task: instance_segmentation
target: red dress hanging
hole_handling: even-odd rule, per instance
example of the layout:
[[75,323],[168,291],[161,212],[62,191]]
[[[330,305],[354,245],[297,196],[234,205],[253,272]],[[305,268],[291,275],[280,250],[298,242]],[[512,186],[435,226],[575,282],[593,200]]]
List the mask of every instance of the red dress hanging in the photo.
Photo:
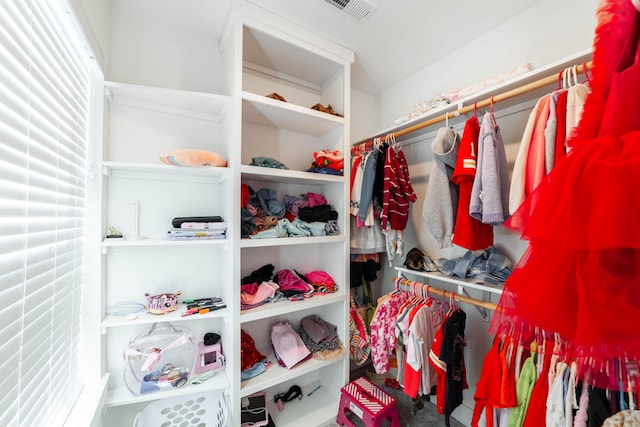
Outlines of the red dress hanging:
[[578,360],[583,374],[591,367],[598,368],[612,359],[625,356],[630,359],[640,359],[640,342],[637,321],[640,317],[640,137],[640,35],[639,14],[629,1],[602,1],[598,11],[598,22],[594,43],[592,93],[587,99],[576,136],[568,142],[572,149],[554,168],[505,225],[521,232],[523,239],[529,240],[529,247],[505,284],[505,289],[490,327],[492,333],[509,333],[515,330],[526,334],[537,328],[548,333],[558,333],[568,344],[572,357]]

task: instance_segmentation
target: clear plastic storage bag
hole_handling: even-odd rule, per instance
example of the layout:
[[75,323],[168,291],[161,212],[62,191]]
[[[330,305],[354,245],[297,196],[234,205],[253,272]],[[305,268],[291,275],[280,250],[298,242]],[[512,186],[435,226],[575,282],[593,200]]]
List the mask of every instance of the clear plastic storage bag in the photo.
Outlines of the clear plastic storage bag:
[[140,335],[132,339],[124,352],[124,380],[127,387],[134,395],[142,394],[182,387],[187,384],[193,372],[197,356],[198,347],[196,335],[189,329],[183,326],[176,326],[167,322],[153,323],[148,333]]

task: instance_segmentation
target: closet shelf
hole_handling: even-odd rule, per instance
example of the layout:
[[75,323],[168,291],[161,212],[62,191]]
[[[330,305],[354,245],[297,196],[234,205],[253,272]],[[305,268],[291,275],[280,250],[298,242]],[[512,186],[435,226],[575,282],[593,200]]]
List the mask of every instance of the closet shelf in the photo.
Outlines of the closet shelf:
[[435,119],[440,116],[448,114],[450,118],[455,116],[456,111],[464,107],[471,106],[493,96],[497,95],[532,84],[543,78],[556,75],[566,68],[581,64],[590,61],[592,56],[592,49],[588,49],[544,66],[536,68],[531,71],[499,84],[492,86],[461,99],[454,103],[449,104],[433,109],[422,115],[411,119],[398,125],[387,128],[353,144],[354,147],[376,136],[382,136],[407,129]]
[[279,315],[287,314],[308,309],[336,303],[342,301],[347,301],[347,296],[338,292],[324,296],[316,296],[300,301],[281,301],[274,303],[270,303],[251,309],[241,311],[241,323],[245,323],[263,319]]
[[[335,421],[335,415],[338,411],[339,401],[336,397],[331,395],[319,382],[314,382],[305,386],[301,386],[304,398],[300,400],[296,399],[286,403],[284,411],[279,411],[273,399],[269,399],[268,406],[270,415],[272,415],[276,425],[289,425],[304,426],[323,425],[331,421]],[[311,396],[307,396],[308,393],[315,389],[317,385],[321,385],[321,388],[314,392]],[[307,403],[302,401],[307,399]],[[312,405],[308,403],[312,401]]]
[[[243,68],[267,70],[268,74],[280,80],[288,81],[292,77],[319,88],[323,87],[330,81],[343,72],[339,64],[345,62],[352,63],[355,58],[354,52],[343,46],[324,46],[323,55],[319,55],[314,45],[319,40],[315,40],[311,43],[300,38],[291,39],[290,35],[273,28],[267,28],[264,23],[247,20],[247,25],[243,30]],[[295,84],[301,84],[297,80]],[[287,43],[282,42],[287,39]]]
[[503,286],[495,285],[469,279],[465,280],[444,275],[444,274],[433,272],[425,272],[413,270],[402,267],[394,267],[399,273],[417,276],[441,282],[453,284],[463,288],[475,289],[500,295],[503,293]]
[[268,247],[280,247],[290,245],[313,245],[329,243],[340,243],[345,241],[346,237],[342,234],[337,236],[297,237],[269,238],[255,239],[248,238],[240,240],[240,247],[243,248]]
[[189,385],[171,390],[154,392],[137,396],[132,394],[125,385],[115,388],[109,390],[105,403],[105,407],[113,407],[151,401],[174,396],[182,396],[214,390],[222,390],[227,391],[229,387],[229,382],[225,374],[224,369],[220,369],[214,376],[202,384],[196,385]]
[[229,168],[223,167],[194,167],[176,166],[163,164],[118,162],[112,161],[102,161],[103,175],[118,178],[170,181],[173,182],[192,182],[196,183],[200,182],[217,184],[226,181],[230,176]]
[[106,81],[105,86],[105,96],[111,102],[133,107],[157,111],[169,114],[216,122],[222,122],[230,103],[230,96],[224,95],[163,88]]
[[191,240],[172,240],[168,239],[154,238],[135,240],[128,240],[124,239],[104,239],[101,245],[104,250],[110,248],[144,247],[159,246],[167,247],[186,246],[214,246],[227,247],[230,241],[226,239],[213,239]]
[[164,315],[157,315],[145,312],[137,312],[138,318],[134,320],[127,320],[126,316],[107,315],[100,324],[104,334],[108,328],[127,326],[134,326],[157,323],[158,322],[180,322],[198,320],[210,320],[216,318],[224,319],[226,321],[230,314],[229,308],[225,308],[204,314],[198,314],[182,317],[181,314],[187,310],[186,304],[180,303],[175,311]]
[[290,369],[280,366],[276,361],[276,357],[272,350],[257,349],[273,363],[271,367],[261,374],[255,377],[241,383],[241,388],[240,397],[244,397],[256,392],[262,391],[282,383],[292,380],[308,373],[314,372],[335,363],[341,363],[349,350],[344,351],[343,357],[335,360],[327,361],[318,360],[311,358]]
[[344,184],[345,180],[344,176],[340,176],[317,173],[301,171],[287,170],[246,165],[241,165],[242,180],[250,180],[279,183],[290,183],[307,185],[330,184]]
[[342,129],[345,123],[345,118],[313,110],[309,107],[304,107],[244,91],[243,92],[243,120],[247,123],[315,136],[321,136],[338,129]]

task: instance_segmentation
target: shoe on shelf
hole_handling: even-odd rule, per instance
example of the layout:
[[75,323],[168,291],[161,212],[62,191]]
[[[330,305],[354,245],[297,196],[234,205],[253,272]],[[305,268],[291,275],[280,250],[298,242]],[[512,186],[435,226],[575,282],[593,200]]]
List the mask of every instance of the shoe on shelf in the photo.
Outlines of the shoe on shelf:
[[287,102],[285,98],[277,93],[273,92],[275,93],[273,93],[266,95],[266,97],[278,100],[285,102]]
[[328,114],[335,115],[340,117],[344,117],[342,115],[338,113],[332,108],[330,104],[326,107],[319,103],[312,106],[311,109],[323,112]]

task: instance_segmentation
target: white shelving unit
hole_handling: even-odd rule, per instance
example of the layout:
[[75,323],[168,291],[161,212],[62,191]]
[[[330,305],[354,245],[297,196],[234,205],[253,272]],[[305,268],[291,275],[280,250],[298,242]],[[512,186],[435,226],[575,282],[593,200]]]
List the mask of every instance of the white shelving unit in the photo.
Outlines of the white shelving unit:
[[[222,338],[223,351],[230,351],[231,361],[236,344],[233,340],[233,294],[231,290],[232,272],[226,267],[231,264],[232,240],[228,237],[218,240],[171,240],[165,237],[173,217],[220,215],[226,223],[232,217],[230,204],[218,203],[232,198],[232,173],[229,168],[185,167],[162,164],[159,157],[173,149],[207,149],[228,157],[229,109],[232,99],[228,96],[112,82],[105,82],[105,97],[108,102],[104,133],[105,138],[102,165],[102,231],[105,236],[112,225],[122,232],[123,238],[105,238],[102,242],[101,289],[103,314],[101,355],[105,371],[110,374],[105,406],[104,425],[123,425],[131,423],[136,413],[153,400],[179,395],[196,394],[211,390],[229,390],[232,376],[226,367],[219,370],[214,377],[201,384],[141,395],[132,394],[124,383],[122,354],[130,339],[149,330],[153,323],[166,322],[190,328],[201,341],[206,332],[217,332]],[[187,309],[183,303],[176,310],[164,316],[138,312],[135,319],[107,314],[107,308],[121,301],[146,302],[145,293],[153,294],[182,291],[181,300],[209,296],[220,296],[227,308],[200,315],[180,316]]]
[[[230,406],[230,425],[240,425],[241,397],[264,390],[270,400],[296,383],[305,390],[320,389],[300,401],[287,403],[287,411],[270,410],[277,426],[319,425],[336,418],[341,387],[349,380],[348,344],[349,228],[348,220],[350,71],[353,52],[293,27],[278,27],[241,18],[230,18],[226,37],[220,43],[225,95],[109,81],[105,83],[106,112],[101,163],[102,194],[101,223],[103,237],[112,226],[123,233],[124,239],[105,238],[101,243],[100,293],[102,309],[100,363],[109,378],[103,420],[105,426],[129,425],[149,401],[210,390],[224,390]],[[158,320],[190,328],[201,339],[206,332],[220,333],[227,366],[203,384],[136,396],[124,385],[122,353],[132,338],[147,331]],[[278,198],[310,192],[322,194],[338,214],[339,235],[261,239],[241,238],[240,200],[243,183],[258,191],[261,187],[275,189]],[[301,301],[284,301],[244,311],[240,309],[240,279],[266,264],[274,264],[275,270],[294,269],[303,273],[315,270],[327,272],[338,285],[338,292]],[[302,318],[314,314],[335,325],[345,351],[341,358],[327,361],[308,359],[292,369],[279,367],[272,352],[269,334],[272,324],[288,320],[296,329]],[[158,316],[140,312],[135,320],[107,314],[107,308],[120,301],[146,302],[145,295],[179,291],[183,299],[219,296],[228,307],[211,313],[182,317],[183,305],[170,314]],[[165,237],[173,217],[220,215],[228,226],[225,240],[170,240]],[[228,160],[227,168],[181,167],[163,164],[158,158],[175,149],[210,149]],[[241,328],[251,335],[273,365],[268,371],[245,382],[240,382]],[[337,149],[346,155],[346,171],[340,176],[307,172],[316,151]],[[273,157],[288,166],[288,170],[251,166],[253,157]],[[334,108],[342,117],[311,109],[317,103]],[[264,96],[273,91],[285,96],[287,103]]]
[[[223,45],[223,55],[234,68],[229,70],[232,99],[232,111],[238,112],[234,150],[231,154],[234,177],[234,205],[240,218],[240,189],[243,184],[255,191],[265,188],[275,190],[278,200],[282,201],[285,195],[300,195],[309,192],[322,194],[338,215],[339,235],[310,237],[258,238],[240,238],[240,223],[233,239],[234,279],[239,289],[241,279],[264,265],[271,264],[276,272],[285,268],[303,273],[318,270],[327,272],[339,286],[338,292],[325,296],[315,296],[303,301],[284,301],[240,311],[240,293],[238,289],[234,317],[238,338],[242,329],[254,339],[256,346],[273,364],[267,371],[246,381],[241,381],[239,369],[234,372],[230,387],[236,392],[232,402],[235,426],[240,424],[241,398],[257,392],[266,392],[268,401],[272,403],[274,394],[285,392],[294,384],[305,390],[320,385],[320,390],[294,404],[288,403],[284,412],[270,407],[270,413],[277,426],[319,425],[336,417],[341,388],[348,380],[348,292],[349,280],[348,165],[350,70],[353,53],[336,45],[317,41],[300,29],[290,32],[241,17],[234,22]],[[278,365],[269,338],[272,324],[287,321],[296,330],[302,317],[314,314],[335,325],[345,350],[342,358],[329,361],[309,359],[288,370]],[[346,157],[346,170],[342,176],[313,173],[305,171],[314,160],[314,151],[339,149]],[[251,166],[253,157],[271,157],[286,165],[288,170]],[[317,111],[310,107],[318,103],[332,106],[342,117]],[[275,91],[287,101],[276,100],[266,96]]]

